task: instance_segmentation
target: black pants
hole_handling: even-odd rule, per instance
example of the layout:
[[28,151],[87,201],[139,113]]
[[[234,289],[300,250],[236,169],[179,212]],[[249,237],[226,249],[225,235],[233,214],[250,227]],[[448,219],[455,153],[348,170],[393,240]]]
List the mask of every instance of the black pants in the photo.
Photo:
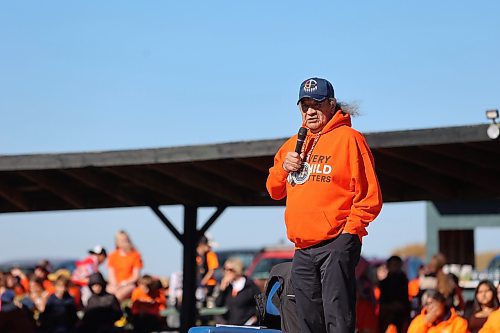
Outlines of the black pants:
[[361,243],[357,235],[342,234],[337,237],[305,249],[296,250],[293,260],[292,271],[292,282],[295,288],[298,318],[300,323],[301,333],[321,333],[325,332],[332,333],[353,333],[355,329],[356,286],[355,269],[360,257]]

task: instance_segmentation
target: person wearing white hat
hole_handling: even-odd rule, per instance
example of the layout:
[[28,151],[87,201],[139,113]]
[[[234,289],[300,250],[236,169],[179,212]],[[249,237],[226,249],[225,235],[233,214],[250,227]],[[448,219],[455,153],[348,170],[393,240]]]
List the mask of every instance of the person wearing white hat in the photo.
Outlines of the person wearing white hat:
[[76,262],[76,266],[71,276],[71,281],[76,285],[81,287],[81,295],[82,303],[85,307],[89,298],[92,294],[88,286],[89,276],[95,273],[99,272],[99,266],[105,261],[107,257],[107,253],[105,248],[100,245],[95,245],[92,249],[88,250],[89,256],[88,256],[82,260]]

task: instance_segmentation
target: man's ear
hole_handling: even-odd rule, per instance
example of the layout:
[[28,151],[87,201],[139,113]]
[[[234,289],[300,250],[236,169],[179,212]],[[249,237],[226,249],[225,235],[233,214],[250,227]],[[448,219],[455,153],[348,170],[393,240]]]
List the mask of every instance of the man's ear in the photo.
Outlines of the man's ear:
[[335,113],[337,102],[335,98],[331,98],[333,99],[330,99],[330,108],[332,115],[335,114]]

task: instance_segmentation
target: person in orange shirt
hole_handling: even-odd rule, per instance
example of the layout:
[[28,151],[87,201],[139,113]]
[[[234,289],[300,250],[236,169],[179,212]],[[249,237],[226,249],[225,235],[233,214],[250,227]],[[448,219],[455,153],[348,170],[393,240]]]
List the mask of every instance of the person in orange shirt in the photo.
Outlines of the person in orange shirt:
[[164,293],[161,289],[161,282],[148,275],[143,275],[138,281],[138,286],[133,290],[131,298],[132,304],[132,323],[134,326],[135,331],[142,332],[142,331],[147,332],[159,330],[161,324],[160,317],[160,312],[166,308],[166,298]]
[[418,267],[418,272],[417,276],[413,279],[409,281],[408,286],[408,292],[409,300],[412,301],[419,296],[420,290],[420,279],[425,276],[425,267],[423,264]]
[[472,313],[468,316],[464,317],[468,320],[468,327],[471,333],[477,333],[487,320],[490,314],[496,310],[500,306],[498,298],[496,296],[496,289],[494,285],[491,281],[487,280],[481,280],[475,290],[474,299],[472,309]]
[[454,308],[447,305],[446,298],[442,294],[435,290],[427,290],[422,297],[423,309],[421,313],[412,320],[408,329],[407,333],[468,333],[467,321],[456,313]]
[[288,237],[296,246],[292,269],[292,280],[296,290],[296,303],[301,332],[354,332],[356,296],[355,267],[360,258],[361,238],[367,234],[366,228],[378,215],[382,206],[382,197],[375,171],[373,156],[363,135],[351,127],[351,111],[348,106],[336,101],[332,84],[323,78],[309,78],[300,85],[298,104],[302,119],[302,125],[308,131],[301,148],[298,143],[298,134],[287,140],[275,155],[274,164],[269,171],[266,186],[271,198],[278,200],[286,199],[285,220]]
[[15,268],[11,269],[10,273],[14,278],[18,280],[18,285],[14,289],[16,293],[16,295],[20,295],[24,294],[29,293],[29,280],[25,273],[19,268]]
[[141,256],[134,246],[128,234],[123,230],[116,233],[115,241],[116,249],[108,257],[108,278],[109,280],[107,288],[108,292],[115,295],[120,302],[130,297],[132,292],[136,286],[136,283],[140,276],[140,270],[142,269],[143,265]]
[[219,266],[218,258],[216,254],[211,250],[211,246],[209,241],[206,236],[202,236],[199,241],[197,248],[197,259],[196,257],[198,271],[199,285],[200,287],[205,289],[205,293],[207,297],[212,296],[215,287],[217,282],[214,276],[215,271]]
[[496,333],[500,332],[500,308],[490,314],[487,320],[483,326],[479,331],[479,333]]
[[44,265],[40,264],[35,267],[34,272],[34,276],[42,280],[43,287],[48,293],[52,293],[55,291],[54,287],[52,283],[53,282],[48,279],[49,272],[50,273],[46,265]]

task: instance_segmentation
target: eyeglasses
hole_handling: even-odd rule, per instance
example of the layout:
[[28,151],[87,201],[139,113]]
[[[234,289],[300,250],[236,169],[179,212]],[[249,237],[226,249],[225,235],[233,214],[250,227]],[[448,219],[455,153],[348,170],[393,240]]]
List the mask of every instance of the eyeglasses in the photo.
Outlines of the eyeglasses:
[[321,101],[309,100],[311,101],[303,101],[299,102],[299,109],[304,113],[306,113],[309,109],[310,108],[317,110],[320,110],[322,106],[322,105],[325,100]]

